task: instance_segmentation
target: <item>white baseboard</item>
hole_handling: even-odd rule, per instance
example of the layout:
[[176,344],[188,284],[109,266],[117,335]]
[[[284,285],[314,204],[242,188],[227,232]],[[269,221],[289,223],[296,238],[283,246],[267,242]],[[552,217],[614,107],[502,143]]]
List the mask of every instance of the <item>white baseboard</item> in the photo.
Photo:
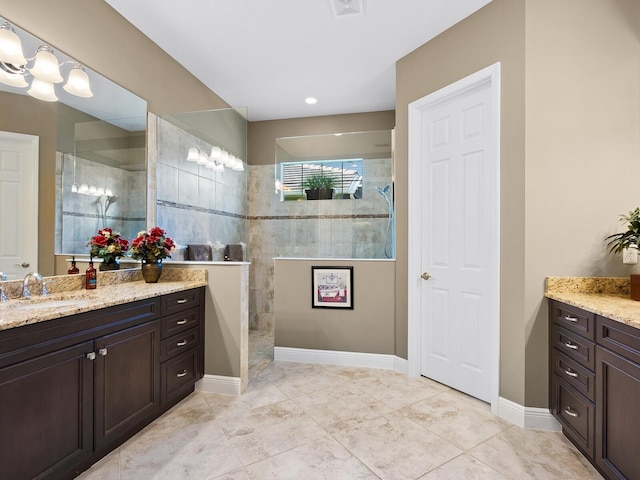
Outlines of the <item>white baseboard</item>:
[[238,377],[230,377],[205,374],[203,378],[196,383],[195,389],[199,391],[219,394],[240,396],[241,392],[241,379]]
[[358,367],[373,368],[391,370],[406,374],[408,370],[408,364],[407,360],[388,354],[378,354],[354,352],[322,350],[316,350],[285,347],[274,347],[274,360],[283,361],[335,365]]
[[531,407],[526,407],[504,398],[500,397],[498,401],[498,409],[497,416],[523,428],[551,431],[561,431],[561,426],[558,421],[554,418],[548,409]]

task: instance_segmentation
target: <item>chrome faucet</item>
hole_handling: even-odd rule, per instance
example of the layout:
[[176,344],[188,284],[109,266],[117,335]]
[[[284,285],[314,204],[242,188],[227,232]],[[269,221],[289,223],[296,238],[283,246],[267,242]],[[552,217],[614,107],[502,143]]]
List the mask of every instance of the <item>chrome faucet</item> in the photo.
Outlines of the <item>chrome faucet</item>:
[[[4,302],[8,302],[8,298],[5,292],[5,288],[3,284],[1,287],[0,285],[0,303]],[[4,272],[0,272],[0,281],[7,281],[7,276]]]
[[22,293],[22,298],[31,298],[31,293],[29,289],[29,282],[30,278],[35,278],[37,282],[39,282],[42,286],[41,296],[48,296],[49,293],[46,287],[46,283],[43,278],[42,275],[36,272],[30,272],[24,277]]

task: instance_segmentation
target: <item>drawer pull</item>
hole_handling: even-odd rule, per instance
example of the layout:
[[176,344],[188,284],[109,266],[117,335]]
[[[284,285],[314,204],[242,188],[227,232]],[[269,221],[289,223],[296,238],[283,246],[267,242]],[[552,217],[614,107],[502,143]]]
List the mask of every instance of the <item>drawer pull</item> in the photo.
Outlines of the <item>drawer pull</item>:
[[573,378],[577,378],[578,377],[578,373],[574,372],[569,368],[568,368],[563,372],[567,375]]
[[573,344],[570,342],[566,342],[564,345],[568,348],[574,350],[578,350],[578,346]]
[[184,325],[188,323],[188,320],[187,319],[183,319],[178,321],[177,320],[177,325]]
[[184,370],[176,374],[178,375],[175,375],[179,378],[186,376],[188,372],[185,368]]
[[188,302],[188,299],[184,298],[180,298],[182,299],[178,299],[176,303],[179,304],[184,304]]
[[188,341],[188,340],[185,339],[185,340],[180,341],[176,343],[177,348],[178,347],[181,347],[187,345]]
[[102,356],[106,356],[107,354],[107,348],[102,348],[100,349],[99,349],[98,353]]
[[95,360],[96,356],[96,353],[94,352],[90,352],[86,354],[86,358],[90,360]]
[[572,317],[568,315],[567,315],[563,318],[567,321],[575,323],[579,321],[578,320],[576,317]]
[[575,418],[576,417],[578,417],[578,413],[571,409],[571,407],[566,407],[568,408],[565,408],[564,412],[568,415]]

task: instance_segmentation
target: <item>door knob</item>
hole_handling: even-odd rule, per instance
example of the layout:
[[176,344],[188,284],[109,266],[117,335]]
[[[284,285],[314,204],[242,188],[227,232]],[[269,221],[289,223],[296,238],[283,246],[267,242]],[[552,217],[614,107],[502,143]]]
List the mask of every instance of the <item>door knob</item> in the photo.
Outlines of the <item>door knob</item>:
[[27,268],[31,265],[27,262],[23,262],[22,264],[16,264],[14,265],[19,266],[23,268]]
[[428,280],[432,277],[431,276],[429,273],[425,272],[421,275],[421,278],[424,280]]

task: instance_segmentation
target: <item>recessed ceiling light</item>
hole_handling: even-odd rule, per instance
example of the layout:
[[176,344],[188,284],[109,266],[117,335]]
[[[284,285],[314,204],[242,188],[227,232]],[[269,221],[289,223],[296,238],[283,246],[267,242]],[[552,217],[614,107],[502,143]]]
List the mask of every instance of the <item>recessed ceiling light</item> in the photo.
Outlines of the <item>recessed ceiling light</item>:
[[312,104],[316,104],[318,100],[316,98],[312,97],[307,97],[305,100],[306,103],[312,105]]

